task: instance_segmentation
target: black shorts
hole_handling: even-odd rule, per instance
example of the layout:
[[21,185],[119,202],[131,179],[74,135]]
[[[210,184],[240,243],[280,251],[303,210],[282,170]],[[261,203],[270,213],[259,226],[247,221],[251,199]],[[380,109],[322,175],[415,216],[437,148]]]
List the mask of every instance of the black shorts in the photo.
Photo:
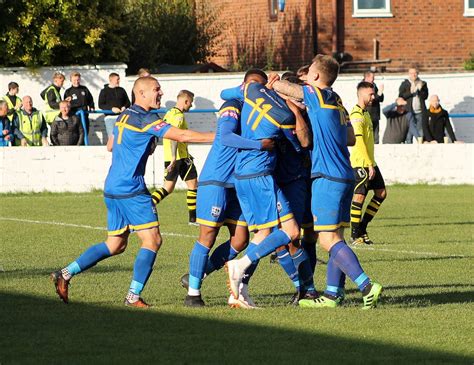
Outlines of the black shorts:
[[385,183],[382,175],[378,167],[379,166],[375,166],[375,175],[373,180],[369,180],[369,169],[360,167],[353,168],[355,179],[355,186],[354,193],[356,194],[367,195],[369,190],[385,189]]
[[170,162],[165,162],[165,171],[164,173],[166,181],[177,181],[178,176],[184,181],[192,180],[197,178],[197,171],[193,162],[192,158],[187,158],[176,160],[174,168],[170,171],[168,171],[167,168],[170,164]]

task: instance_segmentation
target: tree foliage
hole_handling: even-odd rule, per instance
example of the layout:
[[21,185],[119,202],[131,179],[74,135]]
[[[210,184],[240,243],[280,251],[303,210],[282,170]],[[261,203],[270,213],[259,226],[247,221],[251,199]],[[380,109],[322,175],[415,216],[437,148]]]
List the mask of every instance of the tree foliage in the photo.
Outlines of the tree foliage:
[[185,65],[205,61],[212,54],[212,45],[219,35],[219,26],[215,13],[201,1],[198,5],[194,5],[188,0],[129,0],[127,7],[128,32],[130,49],[129,71],[134,71],[141,67],[155,68],[162,63]]
[[189,64],[204,60],[211,55],[212,43],[219,33],[215,16],[203,5],[199,5],[197,9],[189,0],[0,0],[0,41],[3,46],[0,56],[0,66],[41,66],[75,64],[85,64],[120,61],[129,63],[129,71],[134,72],[141,67],[156,68],[160,63]]
[[91,0],[0,0],[0,42],[5,45],[3,50],[0,54],[0,64],[7,66],[14,65],[37,66],[49,65],[80,64],[95,62],[127,60],[128,52],[125,46],[125,38],[123,34],[125,13],[119,2],[114,0],[99,1]]

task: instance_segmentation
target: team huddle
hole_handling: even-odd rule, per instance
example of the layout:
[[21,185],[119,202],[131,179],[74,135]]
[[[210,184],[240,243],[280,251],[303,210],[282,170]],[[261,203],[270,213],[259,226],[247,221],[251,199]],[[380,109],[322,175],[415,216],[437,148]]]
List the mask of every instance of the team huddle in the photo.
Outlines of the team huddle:
[[[213,143],[199,178],[197,190],[196,221],[200,227],[199,236],[190,254],[189,272],[180,279],[187,292],[184,304],[191,307],[206,306],[200,292],[204,278],[225,266],[230,294],[228,304],[232,307],[251,309],[257,307],[249,293],[249,283],[261,259],[275,252],[279,263],[295,286],[292,304],[313,308],[340,306],[343,302],[346,275],[357,285],[362,294],[364,310],[376,307],[383,287],[369,278],[361,266],[356,255],[344,240],[344,228],[352,224],[352,243],[372,244],[366,232],[367,226],[385,197],[385,186],[370,149],[371,127],[370,120],[366,121],[364,109],[374,97],[373,87],[365,82],[358,85],[359,108],[348,115],[340,98],[331,88],[338,75],[340,65],[330,56],[317,55],[313,60],[304,83],[291,76],[281,80],[276,74],[267,75],[257,68],[247,72],[241,85],[222,91],[221,98],[225,100],[219,111],[216,133],[202,133],[176,128],[159,119],[151,110],[159,108],[162,92],[157,80],[149,76],[139,78],[134,85],[135,103],[117,118],[111,143],[112,163],[105,183],[104,197],[107,208],[108,237],[106,241],[92,246],[68,266],[51,274],[58,296],[67,304],[70,278],[109,257],[122,253],[126,248],[130,231],[135,231],[142,243],[134,265],[133,276],[124,305],[145,308],[150,306],[142,299],[141,294],[151,274],[157,253],[162,243],[156,209],[143,177],[148,156],[152,153],[156,137],[179,142]],[[316,244],[318,240],[322,248],[329,252],[327,267],[327,285],[323,294],[316,291],[313,278],[316,264]],[[224,224],[228,229],[230,238],[211,252],[220,229]],[[368,189],[375,189],[375,194],[362,218],[361,209]],[[349,156],[348,145],[363,145],[361,158]],[[357,159],[356,165],[351,165],[351,159]]]

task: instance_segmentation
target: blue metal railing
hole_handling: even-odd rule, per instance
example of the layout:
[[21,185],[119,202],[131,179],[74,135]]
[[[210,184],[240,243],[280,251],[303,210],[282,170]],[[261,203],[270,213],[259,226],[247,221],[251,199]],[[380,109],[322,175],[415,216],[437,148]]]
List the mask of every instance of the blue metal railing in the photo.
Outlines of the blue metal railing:
[[[99,109],[92,111],[88,111],[80,110],[75,113],[80,117],[81,121],[84,131],[86,131],[86,114],[96,114],[113,115],[117,114],[109,110],[104,110]],[[217,113],[219,109],[194,109],[187,112],[189,113]],[[151,112],[156,114],[160,113],[162,114],[166,113],[169,109],[156,109],[151,111]],[[88,137],[87,133],[84,133],[84,145],[88,146],[89,144]]]
[[[102,110],[98,109],[93,111],[86,111],[80,110],[75,114],[80,116],[82,125],[86,132],[86,114],[96,114],[113,115],[117,114],[109,110]],[[195,109],[187,111],[189,113],[217,113],[219,109]],[[450,118],[474,118],[474,114],[449,114]],[[162,114],[166,113],[169,109],[156,109],[151,111],[151,112],[156,114],[160,113]],[[87,147],[89,144],[87,133],[84,133],[84,143]]]

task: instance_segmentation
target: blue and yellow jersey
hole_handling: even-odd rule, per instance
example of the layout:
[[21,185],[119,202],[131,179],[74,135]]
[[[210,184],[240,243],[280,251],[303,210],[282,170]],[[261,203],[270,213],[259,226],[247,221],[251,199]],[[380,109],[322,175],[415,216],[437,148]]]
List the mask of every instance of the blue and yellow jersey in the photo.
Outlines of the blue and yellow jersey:
[[199,186],[213,184],[228,187],[233,187],[232,175],[233,175],[238,150],[232,147],[228,147],[222,144],[221,140],[222,134],[222,128],[224,124],[231,124],[233,133],[240,134],[240,120],[242,105],[240,101],[235,99],[224,102],[219,111],[216,134],[214,141],[203,168],[199,177]]
[[276,143],[277,160],[276,167],[273,175],[277,183],[280,187],[285,185],[300,178],[309,178],[311,174],[311,157],[309,149],[304,149],[300,152],[296,151],[292,144],[286,139],[281,139]]
[[347,145],[347,126],[349,119],[348,114],[342,103],[342,101],[336,93],[330,89],[320,89],[308,85],[303,87],[304,93],[304,101],[307,107],[308,113],[310,119],[313,136],[313,148],[311,156],[312,160],[311,177],[323,177],[331,180],[343,182],[354,182],[354,177],[350,162],[350,157]]
[[[267,138],[279,139],[286,137],[298,153],[301,148],[294,132],[295,126],[295,119],[294,115],[288,107],[285,101],[275,92],[258,83],[250,83],[245,86],[244,91],[244,104],[242,110],[241,123],[242,137],[253,140],[259,140]],[[235,171],[236,178],[247,178],[265,175],[273,173],[276,162],[276,152],[263,151],[257,150],[242,150],[238,153]]]
[[150,147],[154,137],[163,137],[171,126],[163,121],[159,116],[150,113],[137,105],[133,105],[118,116],[113,132],[114,140],[112,154],[112,164],[106,179],[104,189],[104,196],[111,198],[119,198],[130,197],[141,194],[148,193],[145,183],[144,178],[146,163],[150,153]]
[[367,110],[363,109],[359,105],[355,105],[350,114],[350,120],[353,127],[356,139],[356,144],[352,147],[350,159],[352,167],[363,167],[376,166],[374,155],[374,138],[372,121],[370,115]]

